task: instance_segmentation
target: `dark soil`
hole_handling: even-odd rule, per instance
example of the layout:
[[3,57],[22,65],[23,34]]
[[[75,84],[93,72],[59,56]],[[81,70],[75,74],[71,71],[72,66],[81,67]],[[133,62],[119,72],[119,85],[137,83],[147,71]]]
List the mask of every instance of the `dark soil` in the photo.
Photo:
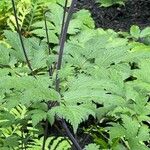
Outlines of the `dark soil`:
[[95,0],[78,0],[77,9],[89,9],[95,22],[96,27],[100,27],[108,29],[109,28],[113,29],[117,31],[119,30],[123,31],[125,30],[129,30],[130,26],[133,25],[137,25],[141,27],[142,28],[148,26],[150,26],[150,0],[127,0],[127,3],[126,1],[125,6],[121,6],[117,5],[106,8],[102,7],[99,7],[99,4],[96,3]]

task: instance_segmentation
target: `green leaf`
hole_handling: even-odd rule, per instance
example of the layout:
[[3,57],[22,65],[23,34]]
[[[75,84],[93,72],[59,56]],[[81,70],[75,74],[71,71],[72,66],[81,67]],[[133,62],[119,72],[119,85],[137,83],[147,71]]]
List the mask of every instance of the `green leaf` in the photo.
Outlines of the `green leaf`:
[[[13,93],[17,91],[21,93],[17,95],[20,96],[17,98],[21,104],[26,104],[35,103],[41,101],[60,101],[60,97],[59,93],[54,90],[55,89],[49,88],[49,86],[51,83],[51,81],[47,78],[49,77],[38,77],[36,80],[35,78],[30,76],[24,77],[13,77],[7,76],[9,77],[4,77],[0,79],[0,84],[1,82],[0,89],[5,89],[9,90],[10,89],[14,89]],[[2,81],[5,80],[5,83]],[[9,95],[11,94],[9,93],[8,93]]]
[[146,128],[146,126],[142,124],[141,126],[138,121],[126,115],[122,115],[121,117],[123,122],[122,124],[118,124],[114,123],[113,124],[112,123],[113,127],[109,127],[110,136],[111,141],[116,138],[121,138],[119,139],[125,138],[127,140],[128,144],[131,149],[135,150],[139,147],[143,150],[147,150],[148,148],[144,145],[143,141],[149,139],[149,130],[147,126]]
[[101,3],[101,6],[106,7],[113,6],[111,5],[118,4],[123,5],[124,4],[124,0],[96,0]]
[[138,133],[138,137],[139,141],[148,141],[150,138],[150,134],[149,136],[150,129],[148,128],[149,127],[143,124],[140,128]]
[[39,109],[35,109],[31,111],[28,112],[32,115],[31,116],[33,126],[36,126],[40,121],[45,120],[46,120],[47,114],[45,111]]
[[48,114],[51,116],[55,115],[61,118],[63,118],[70,123],[73,127],[74,133],[76,133],[78,128],[78,125],[82,122],[88,119],[89,115],[91,115],[95,117],[94,107],[90,105],[78,105],[80,106],[74,105],[75,106],[71,105],[66,106],[60,105],[62,106],[57,106],[48,111]]
[[110,134],[110,140],[117,138],[120,138],[125,136],[125,132],[126,132],[124,127],[123,127],[118,124],[113,124],[113,127],[111,127],[109,132]]
[[150,36],[150,27],[147,27],[141,31],[140,36],[142,38],[149,36]]
[[8,65],[10,60],[9,59],[9,54],[10,50],[2,45],[0,45],[0,66],[3,65]]
[[131,25],[130,32],[131,36],[132,36],[137,39],[140,37],[140,33],[141,31],[139,27],[135,25],[133,25],[132,27]]
[[150,77],[149,79],[150,70],[148,69],[150,64],[150,61],[147,59],[142,59],[142,61],[140,61],[139,66],[140,69],[138,69],[134,70],[134,76],[138,78],[138,80],[141,80],[143,82],[150,83]]
[[95,144],[95,143],[87,145],[86,145],[84,149],[85,150],[100,150],[100,146]]
[[91,16],[90,12],[87,10],[83,10],[85,9],[81,10],[76,13],[75,13],[73,17],[77,20],[80,20],[82,23],[82,30],[84,26],[88,26],[86,27],[94,29],[95,28],[95,24],[94,21]]
[[123,125],[126,130],[126,134],[125,134],[127,139],[130,139],[130,136],[132,138],[136,136],[138,132],[139,127],[139,123],[135,120],[134,121],[131,117],[124,115],[122,115]]
[[13,135],[8,137],[7,137],[4,142],[4,147],[7,146],[12,148],[13,147],[18,147],[19,145],[19,141],[18,141],[19,139],[20,138],[14,135],[13,137]]

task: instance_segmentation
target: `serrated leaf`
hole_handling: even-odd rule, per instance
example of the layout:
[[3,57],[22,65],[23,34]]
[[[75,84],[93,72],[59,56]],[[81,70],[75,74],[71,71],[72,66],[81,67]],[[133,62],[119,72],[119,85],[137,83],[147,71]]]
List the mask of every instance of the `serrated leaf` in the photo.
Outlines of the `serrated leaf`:
[[0,65],[8,65],[10,60],[9,59],[9,52],[10,50],[6,47],[5,47],[2,45],[0,45]]
[[94,143],[92,144],[86,145],[84,149],[85,150],[100,150],[100,146]]
[[149,36],[150,36],[150,27],[147,27],[141,31],[140,36],[142,38]]
[[138,135],[139,142],[140,141],[148,141],[150,139],[150,135],[149,134],[150,130],[149,130],[148,126],[144,125],[142,125],[139,130]]
[[61,118],[63,118],[70,123],[73,127],[74,133],[76,133],[78,128],[78,125],[82,122],[88,119],[89,115],[93,115],[91,116],[95,117],[94,107],[93,107],[90,105],[82,105],[76,106],[78,105],[72,106],[70,105],[66,106],[60,105],[62,106],[57,106],[48,111],[48,114],[51,115],[55,115]]
[[126,132],[124,127],[123,127],[118,124],[113,124],[113,127],[111,127],[109,132],[110,134],[110,138],[111,140],[116,138],[120,138],[125,136],[125,132]]
[[47,115],[48,114],[44,111],[39,109],[36,109],[28,112],[32,115],[31,116],[33,126],[35,126],[41,121],[46,119]]
[[137,39],[140,37],[140,33],[141,31],[139,27],[135,25],[133,25],[132,27],[131,25],[130,32],[131,36],[132,36]]

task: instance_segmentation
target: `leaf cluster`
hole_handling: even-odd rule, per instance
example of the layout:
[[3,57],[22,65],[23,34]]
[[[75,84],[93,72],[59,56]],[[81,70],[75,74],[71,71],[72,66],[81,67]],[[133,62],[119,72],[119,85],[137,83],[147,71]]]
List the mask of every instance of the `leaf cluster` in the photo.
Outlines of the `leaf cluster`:
[[[31,149],[41,149],[42,137],[39,141],[38,136],[43,136],[42,123],[47,119],[51,125],[55,125],[55,117],[66,120],[73,130],[74,134],[78,135],[79,130],[83,130],[82,123],[91,119],[98,123],[92,125],[98,127],[95,131],[100,135],[94,134],[92,129],[87,132],[92,135],[94,143],[84,147],[88,150],[104,149],[129,149],[134,150],[139,149],[148,150],[149,137],[149,122],[150,106],[149,102],[150,80],[149,72],[150,60],[150,46],[134,40],[137,34],[137,27],[132,27],[130,34],[134,37],[132,40],[129,36],[123,37],[123,33],[117,33],[112,30],[94,29],[94,23],[88,11],[82,10],[74,14],[69,27],[63,60],[62,69],[57,73],[60,80],[60,94],[55,89],[55,77],[56,73],[55,65],[57,60],[58,44],[62,15],[62,5],[63,1],[58,2],[52,0],[51,5],[45,6],[51,11],[46,13],[50,43],[51,55],[48,54],[44,24],[42,18],[34,19],[34,13],[20,14],[24,19],[20,19],[20,26],[24,28],[24,22],[27,18],[29,25],[28,27],[33,37],[23,37],[24,42],[30,62],[33,68],[33,74],[31,74],[23,54],[17,33],[9,30],[4,30],[4,40],[6,44],[0,44],[0,136],[0,146],[4,149],[15,149],[19,147]],[[46,149],[50,148],[51,141],[53,141],[54,147],[51,143],[51,149],[55,149],[55,147],[70,149],[70,141],[60,137],[48,137],[46,145]],[[57,101],[58,105],[48,110],[47,101],[51,105]],[[49,66],[53,66],[53,75],[49,78]],[[144,34],[148,29],[141,31],[140,36]],[[35,5],[32,7],[40,8]]]

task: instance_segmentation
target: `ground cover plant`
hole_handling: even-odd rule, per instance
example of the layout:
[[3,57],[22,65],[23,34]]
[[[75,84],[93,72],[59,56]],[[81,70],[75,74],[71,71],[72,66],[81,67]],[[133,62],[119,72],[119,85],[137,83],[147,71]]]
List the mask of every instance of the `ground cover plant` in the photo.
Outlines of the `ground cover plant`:
[[124,2],[126,1],[122,0],[97,0],[97,3],[98,1],[101,5],[102,6],[107,7],[117,4],[122,5],[126,4]]
[[72,149],[97,150],[101,149],[122,150],[146,150],[150,149],[150,105],[149,101],[150,81],[149,71],[150,61],[150,32],[149,27],[142,29],[135,24],[130,28],[130,32],[116,32],[111,29],[105,30],[101,28],[95,28],[94,22],[87,10],[74,11],[77,1],[73,0],[33,1],[18,1],[11,0],[11,8],[9,17],[6,17],[6,25],[1,33],[0,54],[0,149],[5,150],[50,150],[67,150]]

